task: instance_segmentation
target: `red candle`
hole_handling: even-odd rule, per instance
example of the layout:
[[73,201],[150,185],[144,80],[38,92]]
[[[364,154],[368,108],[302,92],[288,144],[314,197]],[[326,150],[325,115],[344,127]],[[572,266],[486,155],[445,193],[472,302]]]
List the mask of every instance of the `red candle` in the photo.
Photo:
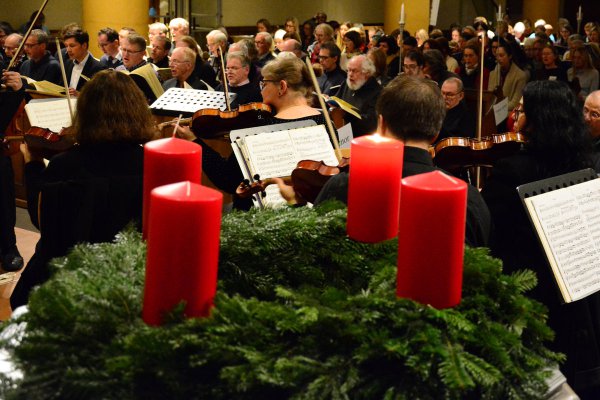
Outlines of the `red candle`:
[[375,134],[357,138],[351,141],[351,161],[349,175],[347,233],[352,239],[363,242],[374,243],[393,238],[397,235],[404,146],[400,141]]
[[149,207],[150,193],[156,187],[172,183],[184,181],[189,181],[195,183],[201,183],[202,167],[202,149],[200,145],[189,141],[176,138],[167,138],[148,142],[144,148],[144,166],[143,189],[143,218],[142,222],[143,232],[143,238],[147,239],[147,227]]
[[182,301],[186,302],[185,313],[186,317],[204,317],[209,315],[216,291],[222,203],[223,197],[219,191],[187,181],[163,186],[154,189],[151,194],[151,211],[148,222],[148,244],[143,309],[143,320],[150,325],[159,325],[164,314]]
[[402,179],[402,200],[400,210],[398,244],[397,295],[439,308],[452,307],[460,303],[461,297],[467,194],[467,183],[438,171],[428,173],[413,176]]

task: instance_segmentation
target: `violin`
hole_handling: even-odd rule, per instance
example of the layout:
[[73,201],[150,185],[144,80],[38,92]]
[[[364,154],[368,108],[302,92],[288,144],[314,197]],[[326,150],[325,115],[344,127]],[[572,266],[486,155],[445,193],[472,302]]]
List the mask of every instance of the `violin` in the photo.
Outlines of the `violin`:
[[231,130],[247,128],[263,125],[265,120],[272,115],[272,110],[270,106],[264,103],[255,102],[241,105],[236,109],[222,111],[218,109],[202,109],[195,112],[192,118],[192,130],[198,138],[211,139],[228,134]]
[[439,167],[454,172],[468,167],[477,166],[491,167],[495,161],[501,158],[509,156],[517,152],[526,141],[525,137],[519,133],[510,132],[508,133],[500,134],[484,137],[480,140],[471,138],[451,137],[443,139],[434,146],[430,146],[429,151],[430,155],[434,158],[434,163]]
[[[293,186],[296,196],[302,203],[306,201],[313,203],[316,199],[321,190],[330,178],[342,172],[348,171],[349,167],[349,158],[343,157],[341,162],[336,166],[332,166],[326,165],[323,161],[303,160],[299,161],[296,167],[292,172],[291,176],[282,178],[285,183]],[[236,190],[236,195],[242,198],[246,198],[259,192],[263,194],[267,186],[275,183],[274,178],[269,178],[262,180],[258,176],[254,176],[255,182],[251,183],[247,180],[242,181]]]
[[58,134],[46,128],[42,128],[34,126],[29,129],[25,134],[23,138],[31,153],[42,157],[48,159],[52,158],[55,155],[66,151],[75,145],[75,137],[72,130],[72,127],[63,128]]

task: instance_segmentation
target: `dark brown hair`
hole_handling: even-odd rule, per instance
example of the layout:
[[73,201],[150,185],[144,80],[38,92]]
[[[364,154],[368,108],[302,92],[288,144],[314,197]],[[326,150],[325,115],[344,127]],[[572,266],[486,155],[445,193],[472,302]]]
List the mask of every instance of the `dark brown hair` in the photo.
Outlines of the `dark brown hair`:
[[156,131],[148,105],[143,93],[128,75],[110,69],[99,72],[83,87],[77,102],[77,108],[74,125],[75,137],[80,145],[114,142],[144,143],[154,138]]

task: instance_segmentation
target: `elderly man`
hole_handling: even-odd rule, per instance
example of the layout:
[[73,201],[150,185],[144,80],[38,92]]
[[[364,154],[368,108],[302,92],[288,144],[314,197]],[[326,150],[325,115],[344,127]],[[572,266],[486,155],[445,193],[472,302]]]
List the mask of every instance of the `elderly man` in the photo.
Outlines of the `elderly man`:
[[452,77],[445,80],[442,85],[441,90],[447,112],[439,134],[437,140],[438,141],[448,137],[475,137],[475,124],[474,113],[470,112],[464,100],[464,92],[462,80]]
[[371,60],[364,55],[359,55],[351,58],[348,64],[346,81],[337,93],[336,96],[349,103],[358,109],[361,119],[350,116],[350,120],[352,127],[354,137],[363,135],[373,133],[377,125],[377,121],[375,105],[381,91],[382,87],[373,76],[375,73],[375,67]]
[[189,22],[183,18],[175,18],[169,22],[169,28],[171,36],[171,40],[174,44],[183,36],[189,35]]
[[20,69],[20,74],[28,77],[37,81],[41,81],[45,80],[62,86],[62,75],[59,62],[47,51],[48,35],[42,30],[36,29],[31,32],[24,45],[25,52],[28,58],[23,64]]
[[122,59],[122,55],[120,51],[119,36],[117,31],[109,27],[105,27],[98,32],[97,41],[99,46],[104,53],[99,62],[106,68],[116,68],[123,64]]
[[[240,105],[255,102],[262,102],[262,97],[261,92],[257,84],[251,82],[249,78],[249,74],[251,66],[249,59],[241,52],[229,52],[227,56],[226,73],[228,84],[228,88],[229,92],[236,93],[236,97],[231,104],[231,108],[236,108]],[[223,83],[220,83],[216,90],[219,91],[224,91]]]
[[148,26],[149,29],[148,34],[148,38],[151,43],[153,41],[152,40],[155,36],[159,36],[166,37],[169,32],[169,28],[163,23],[159,22],[156,22],[149,25]]
[[258,54],[258,58],[255,63],[261,68],[268,62],[275,58],[271,50],[273,45],[273,39],[271,35],[267,32],[258,32],[255,37],[255,43],[257,50]]
[[326,42],[321,45],[319,56],[319,62],[321,65],[323,70],[323,74],[317,78],[321,92],[326,95],[332,95],[336,93],[347,78],[347,74],[340,67],[340,50],[334,42]]
[[207,86],[193,74],[196,60],[196,54],[192,49],[185,47],[179,47],[174,49],[169,62],[169,66],[171,70],[172,78],[164,82],[162,86],[166,90],[173,87],[206,90]]
[[171,42],[164,36],[154,35],[151,41],[151,58],[147,61],[152,63],[159,68],[169,68],[169,60],[168,55],[170,51],[171,47]]
[[23,38],[23,36],[17,33],[12,33],[6,37],[4,43],[3,48],[8,59],[9,62],[16,52]]
[[585,121],[589,128],[590,135],[591,135],[594,147],[594,151],[597,153],[600,153],[600,90],[597,90],[590,93],[585,100],[583,112]]
[[315,28],[314,35],[316,40],[308,47],[307,51],[311,58],[311,62],[314,63],[318,62],[318,58],[320,47],[325,42],[333,41],[333,28],[329,25],[325,23],[321,23]]
[[294,39],[286,39],[279,45],[280,53],[286,52],[290,52],[297,56],[298,58],[303,59],[307,56],[306,55],[302,50],[302,46],[300,42]]
[[123,56],[123,65],[115,69],[120,70],[125,69],[130,72],[147,64],[146,60],[144,60],[144,57],[146,49],[146,42],[144,38],[136,34],[131,34],[123,40],[121,47],[121,52]]
[[106,68],[96,59],[92,56],[88,49],[89,45],[89,36],[86,31],[78,30],[65,33],[64,38],[64,42],[69,58],[65,65],[65,69],[70,95],[77,97],[79,92],[87,81],[93,77],[98,72]]
[[210,55],[209,64],[213,69],[219,82],[222,78],[221,65],[221,55],[226,56],[227,48],[227,37],[224,33],[219,30],[214,30],[210,32],[206,36],[208,51],[209,49]]

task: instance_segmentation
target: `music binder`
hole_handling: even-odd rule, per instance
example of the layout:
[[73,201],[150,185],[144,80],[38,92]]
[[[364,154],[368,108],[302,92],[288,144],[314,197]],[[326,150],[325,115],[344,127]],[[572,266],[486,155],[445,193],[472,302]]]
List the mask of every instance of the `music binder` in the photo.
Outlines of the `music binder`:
[[[161,95],[150,107],[153,114],[158,115],[177,116],[181,114],[185,117],[190,117],[197,111],[201,109],[218,109],[222,111],[227,110],[227,105],[225,99],[225,93],[217,91],[176,88],[175,88],[170,88]],[[229,104],[233,101],[237,95],[229,92]]]
[[600,290],[600,179],[594,169],[586,169],[518,186],[517,190],[545,254],[563,300],[567,304],[582,299]]
[[[294,122],[233,131],[229,134],[233,150],[245,178],[252,182],[269,178],[290,176],[299,161],[306,159],[321,160],[330,165],[336,165],[338,161],[324,125],[317,125],[312,119]],[[254,197],[260,207],[276,207],[286,204],[285,200],[281,197],[277,185],[270,185],[265,190],[265,197],[259,196]]]

